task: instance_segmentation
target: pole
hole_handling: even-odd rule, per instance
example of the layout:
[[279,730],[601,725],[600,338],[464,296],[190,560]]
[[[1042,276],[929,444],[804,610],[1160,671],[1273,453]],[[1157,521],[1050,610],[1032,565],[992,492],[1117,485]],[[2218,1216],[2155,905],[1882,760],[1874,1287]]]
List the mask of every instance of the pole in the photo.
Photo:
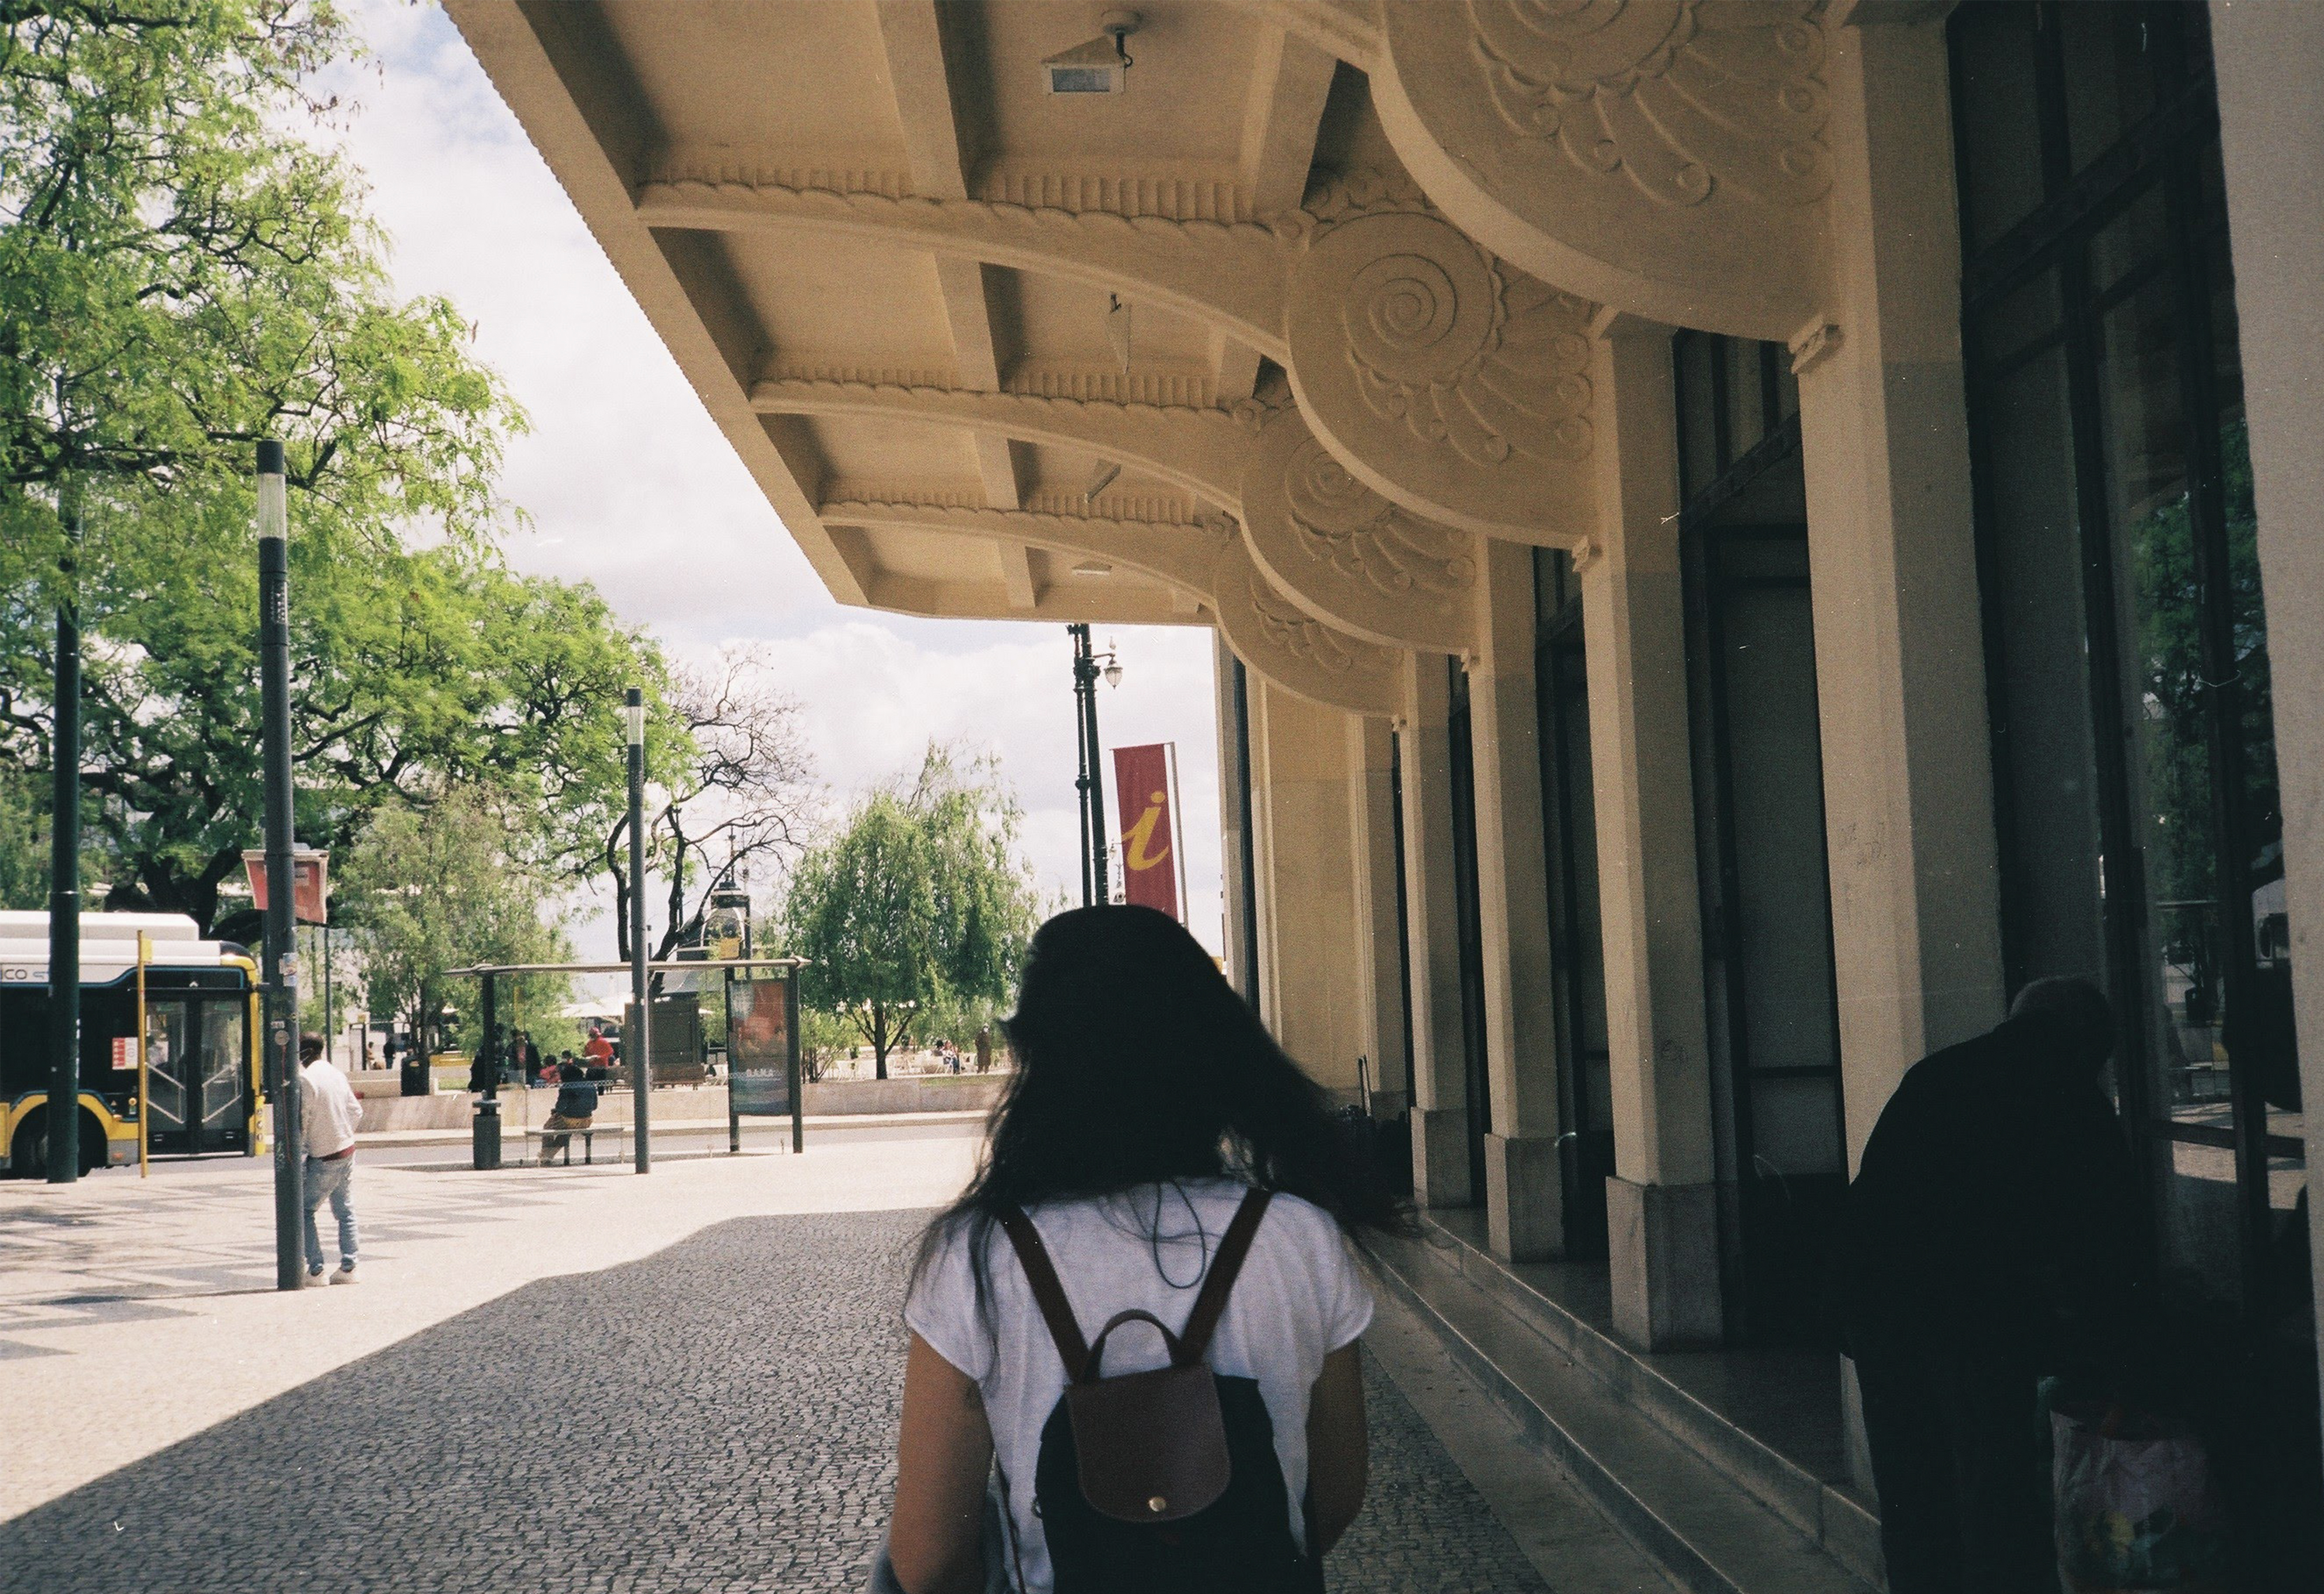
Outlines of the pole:
[[323,1033],[326,1037],[326,1060],[336,1062],[335,1054],[338,1037],[335,1022],[334,994],[330,939],[330,927],[327,918],[320,927],[324,998],[324,1018]]
[[1067,627],[1074,649],[1073,669],[1077,760],[1076,789],[1080,820],[1082,907],[1091,907],[1094,901],[1090,859],[1093,841],[1090,800],[1091,752],[1082,700],[1088,688],[1088,626],[1073,623]]
[[150,958],[150,936],[141,930],[137,938],[138,955],[136,997],[137,1100],[140,1179],[149,1176],[149,1063],[150,1032],[147,1004],[146,967]]
[[81,652],[75,590],[81,520],[78,498],[69,485],[64,488],[66,547],[60,560],[53,703],[51,830],[52,839],[49,972],[51,1063],[48,1092],[46,1173],[51,1184],[71,1184],[79,1175],[78,1094],[81,1019],[80,979],[79,799]]
[[260,631],[264,767],[264,843],[268,898],[264,915],[263,972],[267,1078],[274,1106],[275,1235],[278,1290],[296,1290],[303,1285],[303,1141],[296,1055],[297,960],[294,944],[295,849],[290,743],[286,493],[283,449],[281,442],[266,438],[257,444],[257,487],[261,600]]
[[[1092,834],[1091,862],[1094,883],[1094,900],[1100,905],[1110,904],[1102,757],[1095,707],[1098,668],[1093,658],[1084,658],[1082,703],[1088,747],[1089,779],[1088,800]],[[1083,642],[1085,651],[1088,647],[1088,627],[1083,627]]]
[[644,712],[641,687],[627,689],[625,703],[628,746],[631,952],[633,1018],[623,1038],[630,1050],[633,1102],[634,1170],[641,1175],[651,1171],[649,1130],[650,1082],[644,838],[643,834],[644,780]]

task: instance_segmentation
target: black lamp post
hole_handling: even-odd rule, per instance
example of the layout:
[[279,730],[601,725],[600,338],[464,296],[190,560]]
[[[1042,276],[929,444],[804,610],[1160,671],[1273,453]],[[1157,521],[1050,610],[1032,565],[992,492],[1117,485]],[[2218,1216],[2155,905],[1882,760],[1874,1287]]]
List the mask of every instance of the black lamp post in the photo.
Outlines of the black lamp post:
[[265,861],[269,889],[264,915],[263,966],[266,1079],[273,1097],[277,1287],[287,1290],[301,1288],[303,1278],[303,1142],[296,1046],[297,963],[294,945],[295,852],[290,734],[286,503],[283,447],[278,440],[257,443],[257,517],[259,531]]
[[1093,690],[1101,674],[1110,686],[1118,685],[1122,671],[1112,644],[1102,656],[1093,651],[1088,623],[1074,623],[1067,628],[1073,641],[1078,756],[1077,788],[1082,818],[1083,903],[1084,907],[1110,902],[1102,766]]
[[50,1075],[47,1113],[46,1176],[51,1184],[72,1184],[79,1175],[78,1076],[80,1039],[79,802],[81,655],[75,590],[81,519],[78,502],[69,501],[64,517],[68,544],[60,565],[61,586],[57,605],[52,731],[51,885],[50,902]]

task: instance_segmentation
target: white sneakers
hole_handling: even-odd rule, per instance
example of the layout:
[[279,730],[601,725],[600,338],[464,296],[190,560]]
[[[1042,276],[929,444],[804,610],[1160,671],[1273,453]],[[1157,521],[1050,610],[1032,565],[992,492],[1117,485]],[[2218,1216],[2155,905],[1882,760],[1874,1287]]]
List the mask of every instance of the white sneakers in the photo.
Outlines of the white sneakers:
[[344,1260],[340,1267],[330,1275],[329,1283],[334,1285],[353,1284],[356,1277],[355,1264]]

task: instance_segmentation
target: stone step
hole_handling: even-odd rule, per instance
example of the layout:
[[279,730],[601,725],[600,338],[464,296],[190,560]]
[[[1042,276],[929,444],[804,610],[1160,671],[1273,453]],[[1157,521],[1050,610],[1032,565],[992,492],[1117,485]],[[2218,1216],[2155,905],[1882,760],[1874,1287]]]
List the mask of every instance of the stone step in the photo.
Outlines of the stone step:
[[1834,1534],[1809,1531],[1760,1496],[1765,1479],[1747,1479],[1680,1437],[1577,1353],[1576,1345],[1591,1349],[1592,1360],[1609,1366],[1585,1337],[1603,1339],[1585,1324],[1568,1322],[1573,1343],[1560,1342],[1536,1313],[1518,1311],[1506,1289],[1486,1287],[1465,1264],[1463,1247],[1440,1235],[1429,1239],[1384,1239],[1374,1249],[1382,1282],[1438,1335],[1456,1362],[1517,1423],[1526,1438],[1574,1479],[1596,1505],[1691,1594],[1867,1594],[1879,1585],[1832,1553]]
[[[1731,1478],[1757,1499],[1875,1588],[1884,1583],[1877,1511],[1869,1499],[1837,1476],[1845,1470],[1838,1453],[1838,1358],[1814,1352],[1734,1350],[1643,1356],[1554,1292],[1555,1267],[1511,1267],[1490,1253],[1472,1213],[1423,1216],[1434,1259],[1452,1265],[1628,1403]],[[1796,1435],[1810,1396],[1831,1403],[1819,1416],[1835,1430],[1797,1448],[1824,1452],[1821,1470],[1768,1442],[1762,1433],[1787,1427]],[[1704,1395],[1715,1387],[1725,1398],[1717,1405]],[[1751,1414],[1738,1422],[1738,1405]]]

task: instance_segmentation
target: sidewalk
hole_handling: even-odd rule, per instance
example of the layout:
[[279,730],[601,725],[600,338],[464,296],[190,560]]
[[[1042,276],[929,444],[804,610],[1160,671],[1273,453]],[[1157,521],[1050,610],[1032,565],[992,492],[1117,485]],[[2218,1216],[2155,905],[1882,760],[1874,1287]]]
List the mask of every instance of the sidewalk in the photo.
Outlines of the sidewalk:
[[[981,1125],[990,1114],[982,1110],[914,1113],[806,1115],[802,1123],[810,1133],[819,1129],[863,1129],[907,1128],[933,1125]],[[385,1130],[360,1134],[358,1143],[364,1149],[469,1143],[473,1131],[468,1127],[454,1129]],[[725,1133],[729,1119],[652,1119],[650,1133]],[[753,1117],[742,1119],[747,1149],[771,1131],[788,1131],[788,1118]],[[539,1126],[503,1122],[503,1143],[539,1138],[545,1132]],[[625,1121],[609,1126],[620,1131],[625,1141],[631,1128]]]

